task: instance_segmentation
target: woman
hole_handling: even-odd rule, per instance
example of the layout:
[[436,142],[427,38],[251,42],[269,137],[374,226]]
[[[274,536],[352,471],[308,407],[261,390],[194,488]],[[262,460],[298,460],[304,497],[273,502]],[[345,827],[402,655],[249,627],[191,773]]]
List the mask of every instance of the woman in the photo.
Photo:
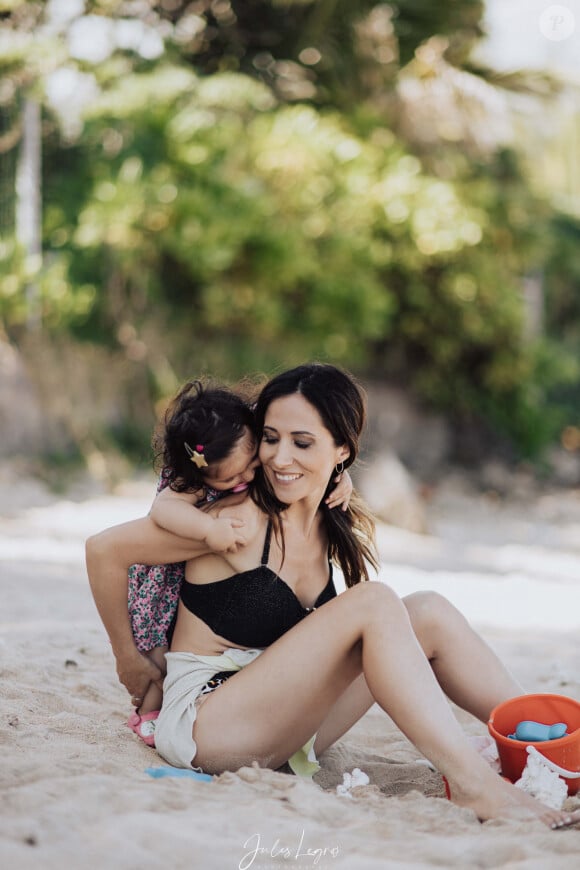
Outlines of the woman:
[[[158,750],[174,763],[220,772],[253,763],[277,769],[312,740],[318,755],[338,739],[377,701],[420,752],[447,778],[453,802],[473,809],[481,819],[496,818],[516,808],[554,828],[580,820],[577,815],[550,810],[497,776],[467,741],[444,695],[485,722],[493,706],[523,692],[494,655],[447,600],[430,593],[411,596],[404,602],[386,585],[366,580],[365,559],[372,558],[372,529],[365,511],[352,506],[345,512],[327,510],[323,499],[338,468],[348,467],[355,461],[365,416],[363,395],[351,377],[332,366],[313,364],[299,367],[272,379],[262,392],[256,410],[262,468],[257,471],[252,498],[231,496],[211,509],[219,515],[242,521],[246,542],[234,553],[217,553],[157,529],[150,520],[142,520],[106,531],[87,542],[87,561],[93,593],[120,664],[120,678],[133,693],[143,685],[143,669],[130,644],[116,591],[131,562],[189,561],[167,666],[164,701],[156,735]],[[349,589],[336,598],[329,573],[329,558],[340,563]]]

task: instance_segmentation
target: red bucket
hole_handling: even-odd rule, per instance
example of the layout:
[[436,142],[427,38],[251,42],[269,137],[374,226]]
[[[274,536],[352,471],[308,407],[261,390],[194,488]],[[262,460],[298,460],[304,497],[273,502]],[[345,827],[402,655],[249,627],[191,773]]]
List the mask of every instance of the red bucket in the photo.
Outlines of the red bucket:
[[[497,705],[491,713],[488,725],[489,732],[496,742],[501,764],[502,774],[514,782],[520,778],[528,757],[526,747],[531,744],[544,756],[559,766],[571,772],[580,772],[580,702],[568,697],[554,694],[531,694],[514,698]],[[547,725],[563,722],[567,724],[567,734],[563,737],[549,741],[533,742],[510,739],[508,735],[514,733],[518,723],[529,720]],[[572,779],[565,778],[569,794],[575,794],[580,788],[580,778]]]

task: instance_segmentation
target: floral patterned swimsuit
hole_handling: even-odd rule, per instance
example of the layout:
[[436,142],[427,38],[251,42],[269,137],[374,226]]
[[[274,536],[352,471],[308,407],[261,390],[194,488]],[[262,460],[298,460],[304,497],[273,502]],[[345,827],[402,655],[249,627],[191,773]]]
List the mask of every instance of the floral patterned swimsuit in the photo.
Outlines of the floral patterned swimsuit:
[[[143,653],[157,647],[169,645],[177,611],[181,587],[185,573],[185,562],[164,565],[152,565],[135,564],[130,567],[128,573],[128,608],[134,637],[137,648]],[[198,502],[198,506],[211,503],[230,494],[232,491],[217,491],[206,487],[204,497]],[[165,469],[161,474],[157,488],[157,494],[167,487],[169,482]]]

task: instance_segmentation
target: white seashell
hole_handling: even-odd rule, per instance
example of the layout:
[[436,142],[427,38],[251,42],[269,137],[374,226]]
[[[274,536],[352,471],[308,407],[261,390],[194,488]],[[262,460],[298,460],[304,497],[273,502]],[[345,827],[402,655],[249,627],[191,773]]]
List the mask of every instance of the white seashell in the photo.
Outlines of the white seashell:
[[369,784],[370,781],[368,775],[356,767],[351,773],[345,772],[343,775],[343,783],[336,787],[337,794],[344,797],[352,798],[351,789],[358,786]]

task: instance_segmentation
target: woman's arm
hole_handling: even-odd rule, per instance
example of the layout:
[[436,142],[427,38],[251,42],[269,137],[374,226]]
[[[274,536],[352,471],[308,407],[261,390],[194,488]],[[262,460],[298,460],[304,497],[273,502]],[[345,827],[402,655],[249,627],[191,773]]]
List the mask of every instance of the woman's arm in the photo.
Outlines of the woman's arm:
[[139,563],[156,565],[187,560],[208,551],[207,546],[199,542],[182,539],[161,529],[148,517],[110,528],[88,539],[86,545],[86,562],[90,586],[97,609],[110,640],[117,664],[117,671],[120,681],[134,697],[142,698],[150,682],[161,679],[161,672],[150,659],[140,653],[134,642],[128,610],[128,569],[132,564]]
[[211,552],[235,551],[238,546],[245,543],[245,537],[240,530],[243,526],[243,522],[232,518],[213,516],[197,508],[198,496],[194,493],[182,493],[166,488],[158,494],[151,508],[149,515],[159,527],[181,537],[206,543]]

